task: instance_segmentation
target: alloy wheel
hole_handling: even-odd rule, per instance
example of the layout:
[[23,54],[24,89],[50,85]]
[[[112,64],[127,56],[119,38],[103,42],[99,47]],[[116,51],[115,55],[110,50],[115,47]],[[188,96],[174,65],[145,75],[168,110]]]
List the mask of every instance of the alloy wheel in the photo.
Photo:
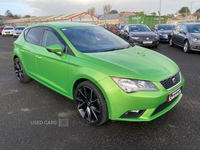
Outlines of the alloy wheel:
[[22,81],[24,76],[23,71],[23,70],[19,61],[19,59],[15,59],[14,70],[15,68],[15,75],[16,75],[18,80],[21,81]]
[[185,42],[184,46],[183,50],[184,48],[184,52],[187,52],[188,50],[188,42]]
[[81,86],[80,88],[79,86],[77,93],[76,91],[75,99],[76,105],[79,112],[83,119],[90,124],[93,123],[99,122],[99,121],[101,117],[101,106],[100,102],[95,93],[92,89],[86,86]]

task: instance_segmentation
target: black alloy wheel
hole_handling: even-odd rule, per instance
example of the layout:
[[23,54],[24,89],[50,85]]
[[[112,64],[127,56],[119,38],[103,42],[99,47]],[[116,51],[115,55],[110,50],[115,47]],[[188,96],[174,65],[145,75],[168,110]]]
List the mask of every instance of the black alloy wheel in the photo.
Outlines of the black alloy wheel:
[[107,105],[105,100],[101,92],[97,87],[96,85],[89,81],[84,81],[77,86],[75,91],[74,96],[75,103],[79,113],[81,116],[85,121],[87,123],[91,125],[99,125],[107,121],[108,119],[108,114]]
[[17,77],[18,81],[22,82],[23,83],[30,81],[31,79],[26,73],[22,64],[19,58],[15,58],[14,62],[14,66],[15,74]]

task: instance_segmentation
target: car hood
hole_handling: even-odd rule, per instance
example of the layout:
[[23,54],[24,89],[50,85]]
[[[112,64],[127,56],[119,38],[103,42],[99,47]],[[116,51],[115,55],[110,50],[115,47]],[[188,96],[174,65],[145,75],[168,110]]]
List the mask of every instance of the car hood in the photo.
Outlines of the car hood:
[[158,35],[156,33],[152,32],[130,32],[131,37],[132,36],[141,37],[157,37]]
[[113,76],[125,78],[136,79],[154,81],[159,81],[171,76],[175,74],[179,71],[179,67],[171,60],[163,55],[148,49],[137,46],[135,46],[130,48],[121,50],[112,51],[96,53],[82,53],[80,57],[82,57],[87,60],[91,61],[93,63],[103,66],[104,68],[101,72],[108,75],[109,76]]
[[14,30],[12,30],[2,30],[5,32],[10,32]]
[[200,38],[200,33],[189,33],[189,37],[190,36],[194,38]]
[[13,33],[20,33],[24,30],[14,30]]
[[172,30],[163,30],[165,31],[161,30],[158,30],[158,34],[171,34]]

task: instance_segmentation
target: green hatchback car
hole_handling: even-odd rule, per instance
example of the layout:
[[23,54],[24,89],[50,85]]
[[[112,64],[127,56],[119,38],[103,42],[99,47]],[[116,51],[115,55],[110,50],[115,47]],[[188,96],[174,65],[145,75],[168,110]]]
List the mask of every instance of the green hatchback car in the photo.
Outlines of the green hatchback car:
[[80,115],[89,125],[99,125],[107,121],[108,119],[122,121],[150,121],[160,116],[168,111],[178,103],[182,96],[182,92],[184,85],[184,79],[178,66],[170,59],[156,52],[137,46],[132,46],[121,38],[101,27],[93,25],[77,23],[50,23],[46,24],[38,24],[26,28],[14,43],[13,61],[16,76],[19,81],[23,83],[28,82],[33,79],[61,94],[75,101],[75,104]]

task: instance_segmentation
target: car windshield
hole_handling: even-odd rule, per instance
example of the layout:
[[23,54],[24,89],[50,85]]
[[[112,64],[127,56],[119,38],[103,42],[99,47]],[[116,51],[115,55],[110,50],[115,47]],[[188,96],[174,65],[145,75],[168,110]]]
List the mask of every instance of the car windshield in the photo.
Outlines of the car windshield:
[[144,25],[133,25],[129,26],[129,31],[132,32],[147,32],[151,31],[149,27]]
[[4,30],[13,30],[13,28],[4,28]]
[[20,28],[16,28],[15,30],[24,30],[24,27],[18,27]]
[[174,28],[174,26],[172,25],[160,25],[159,27],[158,25],[158,30],[173,30]]
[[84,53],[89,53],[102,52],[116,50],[122,49],[130,47],[130,44],[123,40],[119,37],[103,28],[99,27],[70,27],[66,28],[62,28],[60,29],[70,41],[77,50]]
[[188,27],[188,32],[191,33],[200,33],[200,24],[191,24],[187,25]]

